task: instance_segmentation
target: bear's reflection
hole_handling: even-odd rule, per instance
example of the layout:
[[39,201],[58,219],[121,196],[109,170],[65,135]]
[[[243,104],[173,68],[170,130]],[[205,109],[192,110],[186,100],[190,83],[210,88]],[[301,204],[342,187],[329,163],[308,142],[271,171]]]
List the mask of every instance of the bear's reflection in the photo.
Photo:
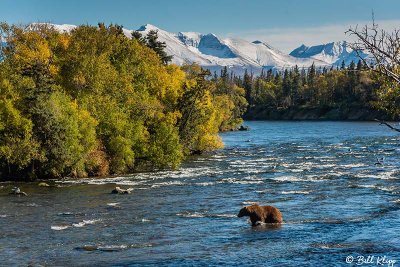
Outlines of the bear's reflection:
[[282,224],[278,223],[259,223],[261,224],[257,224],[251,227],[251,230],[256,231],[273,231],[278,230],[282,228]]

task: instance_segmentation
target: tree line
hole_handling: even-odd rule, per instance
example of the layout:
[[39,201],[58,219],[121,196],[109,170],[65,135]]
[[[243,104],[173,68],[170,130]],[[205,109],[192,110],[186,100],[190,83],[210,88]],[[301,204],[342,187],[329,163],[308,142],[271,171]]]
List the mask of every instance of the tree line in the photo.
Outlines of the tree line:
[[221,79],[211,81],[209,72],[194,64],[181,67],[168,63],[171,59],[164,51],[165,43],[158,41],[156,32],[151,32],[146,36],[139,36],[135,31],[130,39],[125,36],[120,25],[80,26],[70,32],[59,32],[50,26],[37,24],[26,28],[1,23],[0,27],[1,41],[0,60],[0,179],[7,180],[46,178],[98,176],[177,167],[185,157],[223,147],[218,132],[233,129],[243,122],[241,118],[247,106],[244,89],[232,83],[227,83]]
[[282,70],[272,70],[262,71],[260,75],[256,76],[246,70],[243,76],[237,76],[232,73],[229,73],[227,68],[222,69],[220,74],[214,73],[214,79],[220,79],[229,81],[237,86],[245,89],[245,95],[249,105],[249,109],[269,109],[274,110],[281,109],[320,108],[331,109],[336,108],[340,109],[351,108],[355,108],[371,110],[382,110],[386,115],[392,119],[399,118],[400,114],[397,99],[389,94],[392,92],[387,88],[388,84],[386,79],[377,73],[363,61],[359,60],[357,63],[353,62],[347,66],[343,62],[340,67],[321,67],[317,68],[314,64],[308,68],[300,68],[296,65],[294,68]]

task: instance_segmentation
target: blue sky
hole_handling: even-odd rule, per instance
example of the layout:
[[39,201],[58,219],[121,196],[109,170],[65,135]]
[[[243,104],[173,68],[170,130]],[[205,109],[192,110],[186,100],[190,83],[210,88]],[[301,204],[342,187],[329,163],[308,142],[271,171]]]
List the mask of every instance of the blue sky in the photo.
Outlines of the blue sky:
[[176,32],[181,31],[194,31],[206,33],[210,32],[224,36],[236,36],[251,40],[258,39],[268,42],[284,50],[289,50],[303,43],[312,44],[345,38],[344,32],[348,26],[368,22],[371,17],[372,10],[374,10],[377,21],[386,27],[400,26],[400,0],[273,0],[201,0],[194,1],[186,0],[144,0],[140,1],[132,0],[70,0],[66,1],[52,0],[0,0],[0,20],[12,23],[49,22],[63,24],[96,24],[100,21],[107,23],[118,23],[129,29],[135,29],[144,24],[150,23],[168,31]]

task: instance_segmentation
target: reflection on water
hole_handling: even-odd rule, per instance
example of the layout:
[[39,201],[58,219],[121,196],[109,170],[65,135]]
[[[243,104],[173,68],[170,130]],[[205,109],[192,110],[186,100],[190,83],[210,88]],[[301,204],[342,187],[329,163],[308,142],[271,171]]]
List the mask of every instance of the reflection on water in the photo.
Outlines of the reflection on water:
[[[227,147],[210,155],[192,158],[178,170],[101,179],[66,180],[56,182],[60,187],[38,187],[34,184],[20,185],[29,197],[15,197],[7,194],[14,184],[2,184],[0,188],[0,256],[6,265],[100,265],[235,265],[239,264],[278,265],[345,265],[345,256],[366,254],[383,255],[400,261],[400,136],[374,123],[332,122],[249,122],[250,132],[232,132],[221,134]],[[245,219],[235,217],[240,207],[254,203],[274,205],[282,211],[285,223],[280,227],[270,226],[250,227]],[[134,188],[131,195],[109,195],[115,185]]]

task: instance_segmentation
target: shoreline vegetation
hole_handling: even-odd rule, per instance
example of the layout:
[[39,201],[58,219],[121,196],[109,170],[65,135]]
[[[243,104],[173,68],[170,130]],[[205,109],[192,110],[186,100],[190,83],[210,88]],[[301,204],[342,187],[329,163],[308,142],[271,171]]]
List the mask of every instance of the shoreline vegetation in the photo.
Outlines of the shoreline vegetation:
[[263,71],[259,77],[245,71],[244,77],[235,77],[231,78],[234,83],[246,90],[246,98],[249,104],[248,110],[244,115],[244,119],[249,120],[349,120],[372,121],[376,119],[394,121],[400,118],[399,100],[391,84],[360,60],[357,64],[352,61],[348,67],[343,63],[341,67],[317,68],[313,65],[307,69],[294,68],[275,73],[271,70],[265,72]]
[[146,36],[141,36],[136,33],[130,39],[124,35],[122,26],[116,25],[81,26],[68,33],[60,33],[45,24],[32,24],[25,28],[2,23],[0,29],[2,40],[0,70],[0,180],[26,180],[115,175],[148,170],[176,169],[185,157],[223,147],[218,132],[237,128],[242,122],[241,118],[247,106],[244,90],[233,84],[224,83],[221,79],[210,81],[209,72],[194,64],[180,67],[167,63],[172,59],[164,52],[165,44],[157,40],[157,32],[151,32]]
[[242,126],[243,118],[247,120],[384,120],[391,121],[400,119],[400,111],[398,87],[362,61],[345,66],[316,69],[314,65],[307,69],[295,67],[291,69],[263,71],[258,77],[246,71],[243,76],[237,76],[225,66],[219,74],[210,72],[195,64],[180,66],[169,64],[171,57],[164,51],[166,44],[158,41],[157,31],[150,31],[146,37],[135,31],[130,38],[124,35],[122,26],[116,25],[80,26],[70,32],[58,32],[48,24],[32,24],[24,28],[3,23],[0,26],[1,39],[0,62],[0,181],[30,181],[52,179],[114,176],[132,173],[178,168],[182,160],[192,155],[197,155],[224,147],[218,132],[248,129]]

